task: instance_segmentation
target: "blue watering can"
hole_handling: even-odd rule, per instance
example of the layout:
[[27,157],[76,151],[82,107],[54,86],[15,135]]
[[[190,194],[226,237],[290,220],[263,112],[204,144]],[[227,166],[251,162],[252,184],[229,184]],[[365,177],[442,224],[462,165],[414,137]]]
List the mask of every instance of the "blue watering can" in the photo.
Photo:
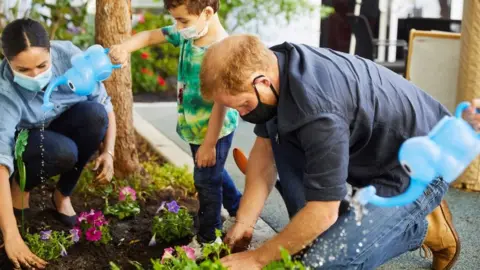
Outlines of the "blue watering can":
[[76,94],[82,96],[88,96],[94,91],[97,83],[106,80],[111,74],[114,69],[121,68],[121,65],[114,65],[112,64],[108,55],[109,49],[105,49],[100,45],[97,44],[90,47],[84,52],[73,56],[71,59],[72,68],[66,71],[63,75],[58,77],[51,81],[46,90],[44,96],[44,102],[41,109],[45,112],[52,110],[54,106],[49,100],[53,90],[61,85],[66,85]]
[[455,113],[455,117],[450,116],[446,116],[437,123],[427,136],[414,137],[407,140],[401,145],[399,152],[399,161],[405,171],[410,177],[410,185],[404,193],[393,197],[385,198],[377,196],[375,187],[369,186],[358,190],[353,199],[363,205],[370,203],[377,206],[385,207],[402,206],[413,202],[421,196],[429,184],[434,180],[440,177],[448,183],[453,182],[468,166],[480,153],[480,136],[462,117],[462,112],[470,106],[470,102],[462,102],[457,107]]

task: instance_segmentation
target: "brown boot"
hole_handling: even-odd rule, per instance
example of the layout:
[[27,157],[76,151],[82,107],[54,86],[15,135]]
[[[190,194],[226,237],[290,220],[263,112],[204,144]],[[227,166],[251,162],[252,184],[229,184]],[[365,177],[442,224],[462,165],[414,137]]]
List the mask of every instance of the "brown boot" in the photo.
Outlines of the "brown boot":
[[442,200],[441,204],[431,213],[427,216],[428,225],[427,234],[422,247],[425,251],[430,250],[433,257],[432,269],[437,270],[447,270],[452,268],[457,260],[460,252],[460,241],[457,233],[453,225],[452,217],[446,201]]
[[248,160],[244,153],[239,149],[238,148],[234,148],[233,151],[233,156],[237,166],[238,166],[239,170],[244,174],[246,174]]

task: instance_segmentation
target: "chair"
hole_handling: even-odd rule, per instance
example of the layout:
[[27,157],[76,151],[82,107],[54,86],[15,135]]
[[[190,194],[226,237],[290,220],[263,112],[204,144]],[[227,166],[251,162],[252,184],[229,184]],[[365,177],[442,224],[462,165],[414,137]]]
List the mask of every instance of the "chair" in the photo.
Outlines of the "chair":
[[[391,41],[387,40],[379,40],[374,38],[371,28],[366,17],[362,15],[357,16],[351,13],[346,15],[352,28],[352,32],[356,39],[356,43],[355,54],[359,56],[373,61],[376,58],[378,46],[395,46],[403,48],[404,55],[406,55],[407,47],[407,42],[404,40]],[[403,60],[395,63],[378,62],[378,64],[382,65],[398,73],[403,72],[405,68],[405,64]]]

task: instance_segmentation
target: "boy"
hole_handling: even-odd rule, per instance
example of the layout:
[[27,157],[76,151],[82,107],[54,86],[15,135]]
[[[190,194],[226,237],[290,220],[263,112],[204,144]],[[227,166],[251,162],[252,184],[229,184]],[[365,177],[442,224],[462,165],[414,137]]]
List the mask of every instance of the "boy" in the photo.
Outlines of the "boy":
[[154,30],[141,32],[121,44],[113,46],[110,53],[113,62],[120,63],[125,63],[129,57],[129,53],[148,46],[169,42],[175,46],[180,46],[181,51],[179,60],[177,94],[177,107],[178,113],[177,132],[183,140],[190,144],[191,151],[195,162],[194,179],[200,202],[199,216],[199,230],[197,236],[197,241],[202,243],[215,241],[215,228],[222,229],[221,210],[222,202],[232,218],[236,215],[241,195],[224,167],[232,141],[233,135],[238,123],[238,113],[234,110],[205,101],[201,96],[199,74],[203,56],[208,46],[228,36],[218,17],[219,0],[164,0],[164,6],[175,19],[175,25]]

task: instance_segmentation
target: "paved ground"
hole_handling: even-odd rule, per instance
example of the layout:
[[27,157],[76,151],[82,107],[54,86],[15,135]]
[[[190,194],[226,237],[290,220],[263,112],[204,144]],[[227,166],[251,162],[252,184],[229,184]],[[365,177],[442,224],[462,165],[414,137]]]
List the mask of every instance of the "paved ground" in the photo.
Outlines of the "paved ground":
[[[467,270],[474,269],[480,269],[480,243],[478,233],[480,226],[480,193],[472,193],[451,189],[447,195],[447,198],[455,220],[456,227],[460,235],[462,242],[462,252],[459,261],[454,269],[463,269]],[[175,132],[176,118],[175,103],[157,103],[155,104],[135,104],[135,111],[158,130],[189,154],[189,149],[186,143],[181,140]],[[288,216],[284,205],[278,192],[274,191],[269,198],[262,213],[262,217],[274,230],[279,231],[288,223]],[[383,270],[392,269],[429,269],[430,265],[430,260],[424,259],[419,256],[419,251],[415,251],[403,255],[393,260],[387,264],[379,268]],[[233,147],[238,147],[244,150],[248,154],[254,140],[253,133],[253,126],[248,123],[242,122],[237,130],[233,143]],[[244,183],[244,177],[236,166],[233,159],[230,154],[226,167],[240,190],[243,191]]]

